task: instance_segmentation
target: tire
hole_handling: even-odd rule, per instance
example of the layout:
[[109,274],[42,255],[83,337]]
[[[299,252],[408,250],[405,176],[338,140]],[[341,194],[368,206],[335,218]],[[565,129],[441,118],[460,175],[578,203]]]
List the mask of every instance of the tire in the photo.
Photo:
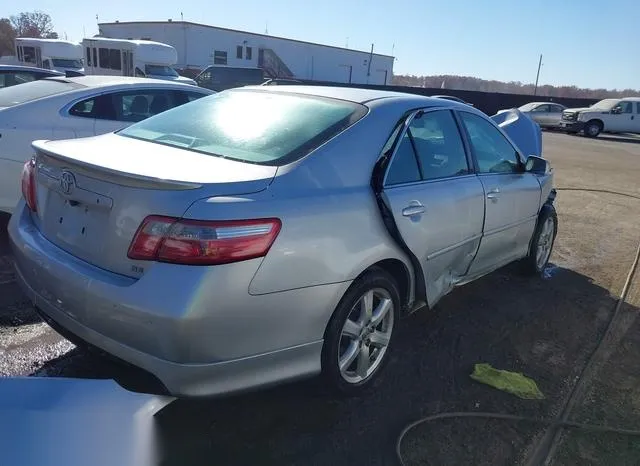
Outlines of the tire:
[[602,130],[603,126],[601,122],[597,120],[589,120],[585,125],[583,129],[584,135],[587,137],[594,138],[598,136]]
[[[322,375],[324,386],[332,392],[347,395],[356,395],[370,388],[378,380],[388,360],[395,338],[397,324],[399,320],[400,298],[396,281],[385,271],[379,268],[372,268],[356,280],[347,291],[338,305],[326,329],[322,354]],[[368,313],[362,311],[363,303],[370,298],[373,305],[365,306],[372,312]],[[368,315],[380,319],[377,323],[368,318]],[[342,370],[340,361],[344,362]]]
[[[542,273],[549,261],[555,241],[558,223],[556,211],[553,205],[546,204],[542,209],[539,215],[537,224],[531,241],[528,255],[523,262],[523,268],[525,273],[532,275]],[[547,230],[552,227],[552,231]]]

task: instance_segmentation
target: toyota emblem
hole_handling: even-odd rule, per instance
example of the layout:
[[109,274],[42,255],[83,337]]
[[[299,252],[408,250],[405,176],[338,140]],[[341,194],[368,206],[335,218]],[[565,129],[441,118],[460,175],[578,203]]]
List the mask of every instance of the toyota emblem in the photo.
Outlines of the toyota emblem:
[[70,172],[66,171],[62,171],[60,179],[60,185],[61,189],[64,194],[69,194],[72,192],[75,185],[76,184],[74,175]]

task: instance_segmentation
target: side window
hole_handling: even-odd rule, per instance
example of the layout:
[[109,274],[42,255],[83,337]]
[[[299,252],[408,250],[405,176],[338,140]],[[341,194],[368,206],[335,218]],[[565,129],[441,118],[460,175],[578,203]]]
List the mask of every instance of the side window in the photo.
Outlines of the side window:
[[399,143],[397,150],[388,169],[385,181],[385,185],[390,186],[400,184],[420,181],[421,177],[415,152],[409,135],[407,131]]
[[620,113],[627,114],[633,113],[633,102],[625,101],[621,102],[620,102],[619,106],[621,109]]
[[89,118],[94,118],[93,114],[93,110],[95,99],[91,99],[85,100],[77,103],[69,110],[69,114],[75,116]]
[[640,102],[637,102],[636,105],[636,113],[640,114]]
[[214,53],[214,65],[227,65],[227,52],[225,51],[221,51],[215,50]]
[[431,180],[469,174],[469,169],[465,151],[457,124],[450,110],[441,110],[439,111],[428,112],[414,118],[407,132],[410,137],[417,155],[424,180]]
[[208,71],[201,73],[198,77],[197,82],[207,82],[211,81],[211,72],[209,71]]
[[116,49],[110,49],[109,52],[110,59],[109,60],[110,68],[116,70],[121,70],[122,68],[121,58],[121,54],[120,50]]
[[92,66],[91,49],[90,47],[86,47],[86,56],[87,66]]
[[173,103],[172,108],[194,101],[205,96],[205,94],[198,93],[194,92],[178,91],[171,91],[171,95]]
[[550,112],[555,113],[562,113],[563,109],[561,106],[557,105],[550,105]]
[[20,84],[30,82],[36,80],[36,75],[32,73],[22,72],[18,72],[14,74],[14,76],[15,84]]
[[241,45],[237,46],[236,57],[238,59],[242,59],[243,51],[243,46],[239,46]]
[[549,105],[543,104],[544,105],[539,105],[532,110],[532,112],[543,112],[545,113],[550,111]]
[[98,49],[99,55],[99,67],[104,68],[109,68],[110,56],[110,54],[109,49],[105,48],[100,48]]
[[252,58],[252,47],[246,47],[245,56],[246,60],[251,60]]
[[81,101],[72,106],[69,112],[70,115],[78,117],[102,119],[111,120],[115,120],[116,118],[115,112],[112,101],[111,96],[107,95],[103,95]]
[[514,173],[520,171],[520,165],[516,150],[500,131],[488,121],[477,115],[466,112],[458,112],[469,135],[471,147],[478,163],[480,173]]

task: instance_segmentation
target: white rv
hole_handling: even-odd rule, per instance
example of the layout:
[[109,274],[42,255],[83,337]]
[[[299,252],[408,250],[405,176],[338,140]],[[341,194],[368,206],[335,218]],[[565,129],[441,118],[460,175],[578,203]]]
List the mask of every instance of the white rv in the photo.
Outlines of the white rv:
[[144,40],[128,40],[97,37],[82,40],[85,56],[85,73],[89,75],[115,75],[145,77],[183,82],[195,85],[195,81],[179,75],[172,67],[177,63],[177,52],[175,48],[169,45],[157,42]]
[[23,65],[39,67],[76,75],[84,73],[82,58],[82,48],[80,44],[68,41],[56,39],[20,38],[16,38],[15,43],[16,55],[18,63]]

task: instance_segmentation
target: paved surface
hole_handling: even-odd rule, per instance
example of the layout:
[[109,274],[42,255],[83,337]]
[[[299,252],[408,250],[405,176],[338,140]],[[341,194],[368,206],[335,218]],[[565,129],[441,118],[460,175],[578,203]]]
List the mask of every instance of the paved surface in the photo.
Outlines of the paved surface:
[[[444,299],[433,312],[415,315],[401,322],[399,339],[384,379],[371,393],[358,399],[328,399],[314,381],[285,386],[265,392],[212,401],[181,401],[171,404],[159,417],[165,441],[167,464],[285,464],[395,464],[395,439],[405,424],[436,412],[458,410],[492,411],[549,417],[557,415],[613,312],[640,237],[640,146],[634,138],[589,139],[553,133],[544,133],[544,151],[556,169],[556,184],[560,189],[557,202],[560,227],[551,267],[545,278],[526,279],[510,267],[461,288]],[[26,375],[130,378],[135,376],[98,356],[79,351],[38,320],[13,281],[5,235],[0,232],[0,375]],[[409,464],[459,464],[512,464],[524,460],[543,430],[535,426],[506,426],[484,422],[417,432],[405,450]],[[547,398],[542,401],[523,401],[469,380],[475,362],[489,362],[500,368],[521,371],[536,379]],[[614,411],[596,403],[579,416],[593,416],[604,411],[612,413],[611,423],[618,419]],[[638,285],[634,285],[626,311],[632,315],[638,311]],[[624,421],[639,424],[640,411],[630,411]],[[615,373],[624,386],[638,379]],[[598,403],[601,392],[595,385],[589,396]],[[633,360],[633,350],[620,353]],[[566,448],[557,454],[576,455]]]

